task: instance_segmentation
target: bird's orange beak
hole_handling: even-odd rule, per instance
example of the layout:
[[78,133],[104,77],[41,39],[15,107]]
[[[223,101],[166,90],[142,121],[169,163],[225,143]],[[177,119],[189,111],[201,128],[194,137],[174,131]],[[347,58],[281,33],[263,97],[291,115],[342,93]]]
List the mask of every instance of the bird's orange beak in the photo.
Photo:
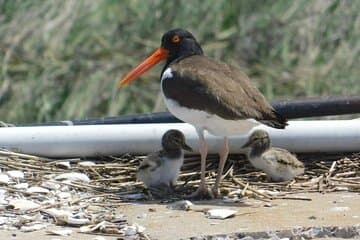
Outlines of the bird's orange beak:
[[133,80],[138,77],[159,62],[167,58],[169,53],[165,48],[161,47],[155,51],[151,56],[146,59],[140,64],[125,76],[122,80],[118,82],[117,87],[122,87]]

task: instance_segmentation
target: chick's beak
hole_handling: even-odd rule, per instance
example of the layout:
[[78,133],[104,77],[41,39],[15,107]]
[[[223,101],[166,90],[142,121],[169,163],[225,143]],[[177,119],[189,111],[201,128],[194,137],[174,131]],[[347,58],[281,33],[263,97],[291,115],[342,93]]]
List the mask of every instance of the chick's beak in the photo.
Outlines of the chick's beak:
[[184,143],[182,147],[184,150],[191,152],[193,152],[193,150],[190,146],[185,143]]
[[249,140],[240,148],[247,148],[251,146],[252,142]]

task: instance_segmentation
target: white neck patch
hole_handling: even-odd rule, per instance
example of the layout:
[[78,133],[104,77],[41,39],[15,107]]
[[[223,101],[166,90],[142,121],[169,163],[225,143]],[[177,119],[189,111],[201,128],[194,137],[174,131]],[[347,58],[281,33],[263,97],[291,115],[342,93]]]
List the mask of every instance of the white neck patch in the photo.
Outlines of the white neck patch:
[[172,78],[173,76],[171,68],[170,67],[166,69],[163,73],[161,79],[162,80],[169,78]]

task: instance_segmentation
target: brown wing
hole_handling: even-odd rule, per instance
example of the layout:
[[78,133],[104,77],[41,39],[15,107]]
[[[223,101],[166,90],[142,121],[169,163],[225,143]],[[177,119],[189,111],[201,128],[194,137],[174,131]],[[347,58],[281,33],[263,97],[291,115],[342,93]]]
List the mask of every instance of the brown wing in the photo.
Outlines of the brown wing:
[[144,170],[149,169],[147,170],[152,171],[154,170],[161,165],[161,151],[159,152],[155,152],[148,155],[147,156],[140,164],[141,165],[137,168],[140,170]]
[[264,153],[262,156],[265,160],[272,161],[275,159],[280,163],[281,163],[284,165],[288,165],[292,167],[300,168],[304,168],[304,166],[302,162],[298,160],[296,156],[290,153],[288,150],[280,148],[271,148],[271,149]]
[[285,128],[287,120],[275,111],[256,87],[252,84],[247,76],[238,69],[229,65],[213,61],[206,57],[196,55],[181,60],[175,63],[170,66],[173,76],[171,79],[164,79],[162,85],[164,93],[167,97],[177,101],[181,105],[186,107],[205,111],[211,114],[215,114],[225,119],[234,120],[252,118],[272,127],[279,128]]

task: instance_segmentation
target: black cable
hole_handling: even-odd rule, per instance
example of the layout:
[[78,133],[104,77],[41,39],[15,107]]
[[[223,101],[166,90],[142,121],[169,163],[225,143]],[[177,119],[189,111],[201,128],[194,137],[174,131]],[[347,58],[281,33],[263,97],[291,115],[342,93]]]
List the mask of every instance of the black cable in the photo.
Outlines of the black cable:
[[[360,112],[360,96],[353,96],[349,97],[326,97],[297,100],[277,101],[272,103],[272,105],[277,111],[288,119],[292,119],[314,117],[337,115],[355,114]],[[89,125],[112,124],[134,124],[157,123],[178,123],[183,121],[178,119],[168,112],[157,112],[155,113],[139,114],[114,117],[109,117],[89,119],[42,123],[22,124],[15,126],[50,126],[73,125]]]

